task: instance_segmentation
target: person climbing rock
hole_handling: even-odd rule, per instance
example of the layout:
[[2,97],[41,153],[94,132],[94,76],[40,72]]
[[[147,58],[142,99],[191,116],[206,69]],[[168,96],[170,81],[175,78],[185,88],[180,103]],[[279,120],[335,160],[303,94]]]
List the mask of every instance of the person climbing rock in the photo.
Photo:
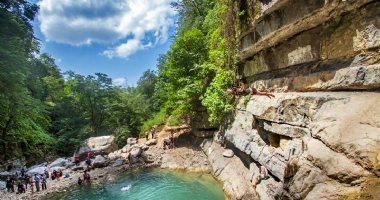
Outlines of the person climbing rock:
[[145,138],[147,142],[148,140],[149,135],[147,131],[145,133]]
[[228,94],[240,95],[241,96],[253,95],[266,96],[270,98],[275,97],[275,95],[269,92],[265,92],[259,91],[256,89],[251,87],[247,87],[245,83],[244,82],[240,82],[240,86],[238,89],[237,87],[229,88],[226,90]]
[[253,186],[255,186],[261,183],[262,180],[266,180],[270,177],[268,175],[268,171],[264,166],[260,166],[260,175],[257,176],[252,182]]

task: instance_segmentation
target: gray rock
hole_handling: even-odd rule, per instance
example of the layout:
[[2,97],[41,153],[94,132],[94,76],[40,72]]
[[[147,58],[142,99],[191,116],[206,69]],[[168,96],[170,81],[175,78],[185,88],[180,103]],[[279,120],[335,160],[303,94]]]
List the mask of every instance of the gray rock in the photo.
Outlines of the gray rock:
[[27,172],[26,174],[30,176],[34,175],[35,174],[44,174],[45,168],[44,166],[39,166],[41,167],[35,167],[28,171]]
[[120,159],[115,161],[114,162],[112,165],[112,167],[118,167],[124,164],[125,162],[125,160],[124,159]]
[[0,181],[0,190],[2,190],[6,189],[6,182],[2,181]]
[[58,167],[62,167],[66,165],[66,164],[70,162],[66,159],[64,158],[59,158],[57,159],[53,162],[50,164],[49,163],[49,168]]
[[226,150],[223,152],[223,156],[228,158],[232,158],[234,156],[234,152],[233,151],[229,149],[230,150]]
[[107,166],[109,164],[109,160],[104,157],[100,155],[97,155],[94,160],[93,159],[92,166],[95,168],[99,168]]
[[141,147],[137,146],[133,146],[131,151],[130,152],[129,159],[130,163],[137,163],[139,161],[139,157],[140,157],[143,151]]

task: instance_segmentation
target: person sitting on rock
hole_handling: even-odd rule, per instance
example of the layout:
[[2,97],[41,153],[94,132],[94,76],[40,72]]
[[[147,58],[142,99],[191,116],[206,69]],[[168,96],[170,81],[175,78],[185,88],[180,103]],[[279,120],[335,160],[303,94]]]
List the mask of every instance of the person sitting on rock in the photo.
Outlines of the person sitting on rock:
[[270,98],[275,97],[275,95],[271,93],[267,92],[258,91],[257,89],[250,87],[246,87],[246,84],[244,82],[240,82],[240,86],[238,89],[237,87],[229,88],[226,90],[228,94],[240,95],[241,96],[253,95],[266,96]]
[[260,166],[260,175],[259,175],[252,181],[253,186],[255,186],[261,183],[262,180],[265,180],[269,178],[268,174],[268,170],[263,166]]

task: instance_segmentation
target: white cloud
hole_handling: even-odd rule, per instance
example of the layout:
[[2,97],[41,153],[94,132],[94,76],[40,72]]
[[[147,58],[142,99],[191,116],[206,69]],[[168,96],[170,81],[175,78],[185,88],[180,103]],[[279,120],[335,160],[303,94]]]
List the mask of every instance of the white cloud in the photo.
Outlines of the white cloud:
[[[161,44],[167,41],[170,27],[174,25],[175,12],[170,6],[171,0],[68,0],[42,0],[40,3],[40,12],[39,19],[41,23],[41,31],[47,40],[62,43],[74,45],[83,45],[95,43],[111,44],[111,46],[101,54],[111,57],[121,57],[126,58],[135,52]],[[149,35],[154,37],[147,37]]]
[[115,86],[125,86],[126,84],[126,80],[127,82],[126,78],[122,77],[118,77],[120,78],[115,78],[112,80],[112,84]]

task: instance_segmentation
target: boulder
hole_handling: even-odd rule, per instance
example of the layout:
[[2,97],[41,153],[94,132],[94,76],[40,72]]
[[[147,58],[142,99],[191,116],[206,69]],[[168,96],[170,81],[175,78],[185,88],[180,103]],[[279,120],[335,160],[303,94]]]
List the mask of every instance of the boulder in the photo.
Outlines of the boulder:
[[34,167],[30,170],[29,170],[25,173],[30,176],[34,175],[35,174],[44,174],[45,168],[44,166],[40,166],[38,167]]
[[109,160],[104,157],[100,155],[97,155],[94,160],[93,159],[92,166],[95,168],[99,168],[107,166],[109,164]]
[[131,164],[138,162],[139,158],[140,157],[142,152],[143,152],[142,148],[137,146],[134,146],[130,152],[129,159],[130,163],[133,163]]
[[149,146],[154,145],[158,144],[157,143],[157,139],[152,139],[148,140],[145,144]]
[[229,149],[230,150],[226,150],[223,152],[223,156],[228,158],[232,158],[234,156],[234,152],[233,151]]
[[144,152],[143,152],[141,156],[143,159],[145,163],[153,163],[155,160],[155,158],[153,154],[152,153]]
[[59,158],[57,159],[50,164],[49,163],[49,168],[58,167],[62,167],[69,163],[70,161],[64,158]]
[[118,167],[124,164],[125,162],[125,160],[119,159],[115,161],[112,165],[112,167]]
[[87,139],[86,141],[86,145],[96,154],[102,153],[106,153],[107,154],[117,150],[118,147],[116,143],[115,138],[112,134],[108,136],[92,137]]

